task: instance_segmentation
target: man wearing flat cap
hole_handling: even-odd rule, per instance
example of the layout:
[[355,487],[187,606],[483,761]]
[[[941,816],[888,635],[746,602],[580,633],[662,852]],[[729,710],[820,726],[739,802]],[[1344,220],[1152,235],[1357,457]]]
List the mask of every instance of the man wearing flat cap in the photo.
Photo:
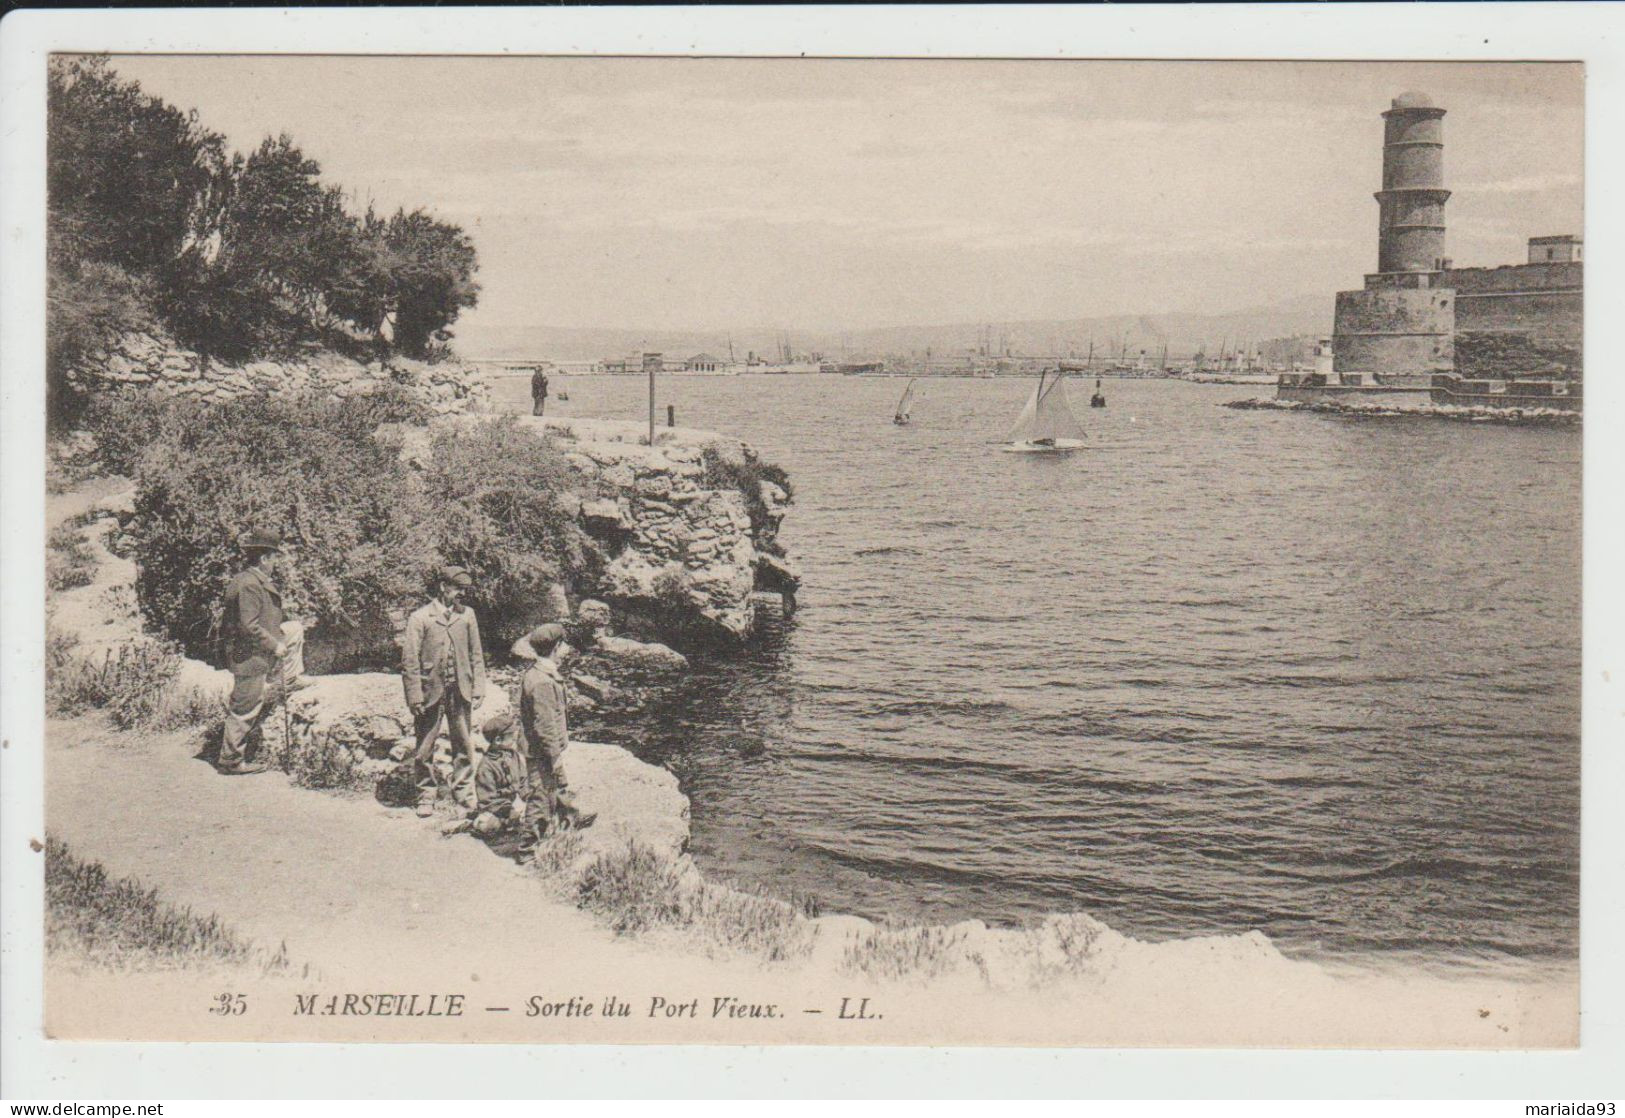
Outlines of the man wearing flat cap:
[[275,670],[281,683],[283,661],[290,652],[285,638],[282,596],[276,581],[281,565],[281,535],[275,529],[255,528],[241,539],[246,565],[228,584],[221,623],[226,663],[233,676],[233,689],[228,699],[217,768],[224,775],[246,775],[264,772],[269,767],[264,760],[248,761],[245,745],[267,712],[267,679]]
[[568,741],[565,692],[556,661],[566,633],[556,622],[540,625],[514,643],[513,653],[532,662],[521,679],[520,729],[525,743],[531,775],[532,799],[543,798],[554,825],[559,828],[583,828],[597,816],[579,811],[560,762]]
[[417,794],[417,815],[426,817],[433,814],[439,780],[433,759],[442,724],[449,730],[454,755],[451,788],[461,804],[472,807],[473,741],[470,724],[472,708],[482,701],[486,687],[486,672],[478,624],[474,613],[462,600],[473,579],[463,567],[447,566],[435,574],[435,598],[411,614],[406,627],[403,652],[403,680],[407,703],[413,715],[416,744],[413,763]]

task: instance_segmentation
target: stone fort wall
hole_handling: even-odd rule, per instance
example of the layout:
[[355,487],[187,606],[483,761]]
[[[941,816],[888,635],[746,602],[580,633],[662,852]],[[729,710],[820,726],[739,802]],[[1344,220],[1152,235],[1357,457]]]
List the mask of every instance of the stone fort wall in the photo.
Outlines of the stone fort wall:
[[1466,377],[1497,377],[1539,375],[1579,378],[1583,370],[1583,264],[1562,262],[1447,270],[1440,283],[1456,291],[1456,371]]

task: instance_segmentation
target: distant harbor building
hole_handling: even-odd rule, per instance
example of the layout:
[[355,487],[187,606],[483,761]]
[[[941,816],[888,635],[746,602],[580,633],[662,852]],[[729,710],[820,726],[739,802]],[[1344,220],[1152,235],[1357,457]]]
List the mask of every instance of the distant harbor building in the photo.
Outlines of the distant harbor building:
[[1318,358],[1316,373],[1282,375],[1279,393],[1282,398],[1384,397],[1526,406],[1578,407],[1582,372],[1583,240],[1574,234],[1530,238],[1527,263],[1487,268],[1457,268],[1445,253],[1446,205],[1452,193],[1444,186],[1444,110],[1423,93],[1407,92],[1393,99],[1384,116],[1382,184],[1378,193],[1378,270],[1366,276],[1363,289],[1337,293],[1329,373]]
[[700,353],[686,359],[683,364],[683,370],[691,372],[715,373],[721,371],[723,363],[720,359],[705,353]]

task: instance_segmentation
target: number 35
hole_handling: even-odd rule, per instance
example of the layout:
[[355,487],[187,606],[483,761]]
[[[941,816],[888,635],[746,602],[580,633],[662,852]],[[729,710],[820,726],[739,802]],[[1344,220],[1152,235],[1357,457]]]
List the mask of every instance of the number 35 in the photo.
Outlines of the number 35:
[[241,994],[222,993],[216,996],[214,1003],[208,1011],[212,1014],[224,1016],[242,1015],[247,1012],[247,1004],[245,995]]

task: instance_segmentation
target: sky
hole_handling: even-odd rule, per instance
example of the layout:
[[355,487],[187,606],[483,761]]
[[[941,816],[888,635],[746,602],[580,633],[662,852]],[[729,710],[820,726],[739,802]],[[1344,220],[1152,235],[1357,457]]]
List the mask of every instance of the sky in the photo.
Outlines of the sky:
[[185,109],[244,152],[283,130],[362,206],[424,208],[467,229],[479,250],[481,301],[455,328],[462,346],[478,350],[480,335],[524,325],[713,330],[764,327],[832,329],[1176,312],[1222,313],[1355,286],[1374,268],[1383,111],[1400,91],[1423,90],[1445,109],[1448,251],[1459,266],[1523,262],[1528,236],[1582,231],[1583,68],[1576,64],[1343,63],[162,56],[114,56],[114,69]]

